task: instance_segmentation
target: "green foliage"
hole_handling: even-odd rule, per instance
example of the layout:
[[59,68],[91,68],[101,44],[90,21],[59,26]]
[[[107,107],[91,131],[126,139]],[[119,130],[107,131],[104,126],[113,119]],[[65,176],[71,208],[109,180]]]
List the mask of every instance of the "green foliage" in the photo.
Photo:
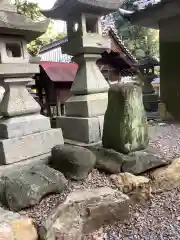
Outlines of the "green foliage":
[[26,16],[34,21],[36,21],[40,19],[41,18],[43,18],[43,16],[40,12],[40,8],[39,8],[38,4],[34,3],[31,3],[26,0],[15,0],[15,2],[14,2],[17,7],[18,13],[22,14],[22,15]]
[[[54,23],[55,22],[51,21],[49,26],[45,34],[28,44],[28,50],[30,54],[34,56],[38,55],[40,48],[45,44],[57,39],[61,38],[65,36],[65,34],[58,34],[54,32],[53,27]],[[23,15],[26,16],[34,21],[40,21],[45,19],[45,17],[41,14],[40,10],[39,5],[35,3],[31,3],[26,0],[12,0],[12,1],[17,7],[18,12]]]
[[[125,44],[132,52],[134,54],[138,57],[142,57],[147,53],[145,52],[150,52],[150,54],[157,56],[159,55],[159,32],[156,30],[143,27],[136,25],[131,24],[128,20],[123,18],[118,12],[114,15],[116,26],[117,28],[120,36],[124,42]],[[123,7],[125,9],[131,10],[135,10],[135,8],[132,3],[136,1],[134,0],[126,0]]]

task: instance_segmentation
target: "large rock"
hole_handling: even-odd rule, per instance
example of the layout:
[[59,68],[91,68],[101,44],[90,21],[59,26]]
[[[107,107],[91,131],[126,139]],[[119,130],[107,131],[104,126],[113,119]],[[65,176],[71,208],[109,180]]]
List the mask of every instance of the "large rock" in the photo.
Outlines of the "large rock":
[[96,156],[88,149],[82,147],[71,145],[60,145],[58,146],[57,146],[52,149],[51,166],[56,169],[60,171],[68,178],[75,180],[82,180],[86,179],[90,171],[94,168],[96,161]]
[[150,176],[153,181],[153,191],[163,191],[170,190],[174,188],[180,187],[180,158],[173,160],[172,162],[169,166],[165,166],[151,171],[150,174]]
[[36,230],[31,219],[26,218],[22,218],[19,214],[4,210],[5,209],[0,208],[0,239],[3,240],[25,240],[23,239],[32,240],[36,240],[38,239],[38,235]]
[[161,166],[166,165],[170,163],[170,160],[165,159],[163,158],[158,154],[150,150],[142,150],[144,151],[139,151],[131,153],[128,156],[127,161],[125,161],[122,167],[122,172],[128,172],[136,175],[147,171],[151,169],[156,168]]
[[79,240],[83,239],[83,235],[94,231],[98,229],[105,224],[109,224],[118,221],[122,221],[128,217],[129,203],[129,198],[125,195],[118,191],[110,188],[99,188],[89,190],[77,191],[70,194],[67,198],[65,202],[61,204],[58,208],[54,210],[50,216],[42,222],[40,229],[40,236],[42,240],[49,239],[53,240],[58,239]]
[[96,155],[96,168],[99,170],[105,171],[105,172],[113,174],[121,172],[121,169],[123,164],[126,159],[126,155],[119,153],[112,149],[106,149],[101,146],[92,146],[94,147],[90,147],[91,151]]
[[102,142],[104,147],[107,148],[113,149],[119,152],[126,154],[130,152],[140,150],[145,148],[148,144],[149,139],[148,138],[148,129],[146,116],[142,100],[142,92],[141,87],[134,83],[127,83],[125,84],[116,84],[112,85],[109,91],[109,95],[107,111],[106,111],[104,119],[104,126]]
[[23,171],[16,171],[6,176],[3,176],[1,179],[3,183],[3,190],[0,196],[1,197],[0,201],[2,201],[8,208],[12,210],[17,211],[24,208],[38,204],[41,199],[46,195],[52,193],[61,193],[64,189],[66,185],[67,181],[64,177],[63,174],[53,169],[52,169],[45,165],[39,165],[30,169],[26,169]]

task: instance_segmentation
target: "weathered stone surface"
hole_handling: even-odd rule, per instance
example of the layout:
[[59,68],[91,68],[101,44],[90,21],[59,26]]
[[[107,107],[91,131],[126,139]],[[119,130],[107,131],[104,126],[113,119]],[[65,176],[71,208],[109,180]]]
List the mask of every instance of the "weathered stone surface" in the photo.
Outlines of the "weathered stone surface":
[[138,202],[145,201],[150,199],[152,195],[152,189],[150,181],[151,180],[146,177],[142,176],[136,176],[132,174],[128,173],[122,173],[118,174],[115,174],[110,176],[111,181],[115,184],[118,189],[124,193],[128,194],[129,198],[130,196],[131,201],[136,203]]
[[170,160],[165,159],[158,155],[158,154],[151,151],[145,150],[141,151],[137,151],[132,153],[128,155],[128,157],[127,161],[125,161],[122,167],[122,171],[125,172],[127,172],[135,174],[139,174],[147,171],[151,169],[156,168],[161,166],[166,165],[170,163]]
[[1,116],[8,117],[13,117],[25,115],[30,114],[39,113],[41,108],[39,104],[37,102],[28,91],[26,87],[26,84],[31,81],[32,81],[32,78],[8,78],[4,80],[4,83],[6,91],[2,100],[0,104],[0,112]]
[[8,211],[0,207],[0,225],[4,223],[6,223],[10,222],[14,220],[20,219],[21,215],[20,217],[20,214],[11,212],[12,211]]
[[51,150],[55,145],[64,143],[63,137],[61,129],[50,129],[50,130],[38,133],[36,133],[20,137],[10,139],[6,139],[0,140],[0,165],[9,164],[32,158],[46,153],[51,152]]
[[52,169],[45,165],[38,165],[40,166],[33,167],[29,169],[25,169],[21,171],[17,171],[10,174],[1,178],[3,182],[3,194],[1,194],[2,199],[0,199],[9,209],[15,211],[31,206],[38,204],[41,199],[47,194],[56,192],[60,193],[65,188],[67,181],[61,173],[53,169]]
[[96,168],[100,170],[105,171],[105,172],[113,174],[113,173],[117,173],[121,172],[121,168],[126,158],[127,157],[123,154],[117,152],[111,149],[106,149],[101,146],[93,146],[88,148],[96,155]]
[[104,116],[94,117],[90,118],[74,117],[64,116],[60,116],[62,117],[57,117],[56,122],[56,127],[62,129],[64,138],[67,139],[88,144],[95,143],[101,141],[102,135],[102,131],[104,119]]
[[40,132],[49,130],[51,127],[49,118],[43,116],[39,114],[35,114],[31,115],[23,116],[11,118],[8,119],[4,118],[0,120],[0,138],[14,138],[19,137],[30,134]]
[[153,191],[159,191],[170,190],[172,189],[180,186],[180,158],[173,160],[171,164],[169,166],[165,166],[151,171],[150,174],[150,176],[153,181]]
[[[105,93],[98,93],[86,95],[75,96],[71,96],[71,98],[67,100],[65,104],[66,112],[66,116],[75,116],[86,118],[91,117],[95,117],[104,115],[105,111],[106,111],[108,99],[108,95],[106,91]],[[108,85],[107,87],[107,92],[108,90]]]
[[141,87],[136,84],[132,83],[128,83],[124,84],[116,84],[112,85],[109,91],[108,107],[104,119],[104,128],[102,141],[104,148],[111,148],[119,152],[127,154],[127,153],[143,149],[148,145],[148,130],[147,121],[142,100],[142,92]]
[[32,240],[37,240],[38,238],[37,232],[35,228],[31,219],[26,218],[22,218],[18,213],[14,213],[10,211],[5,210],[2,208],[0,208],[0,239],[3,240],[25,240],[23,239]]
[[116,221],[122,221],[128,217],[129,203],[129,198],[125,195],[118,191],[110,188],[98,188],[100,189],[95,189],[79,191],[74,192],[69,195],[64,203],[63,203],[56,209],[52,213],[49,217],[42,222],[42,226],[40,228],[40,236],[42,240],[49,239],[53,240],[65,237],[61,239],[78,240],[82,239],[83,234],[87,234],[95,230],[99,229],[102,225],[112,223]]
[[122,173],[118,174],[114,174],[110,176],[111,181],[114,183],[119,190],[125,193],[128,193],[132,191],[140,186],[141,186],[150,182],[150,179],[146,178],[148,177],[140,176],[136,176],[130,173]]
[[86,178],[91,170],[94,168],[96,161],[96,156],[89,150],[85,148],[77,146],[69,145],[58,145],[52,149],[51,166],[56,169],[60,171],[68,178],[76,180],[82,180]]
[[38,235],[36,230],[31,219],[20,219],[5,223],[0,224],[0,239],[5,240],[25,240],[23,239],[32,240],[38,240]]

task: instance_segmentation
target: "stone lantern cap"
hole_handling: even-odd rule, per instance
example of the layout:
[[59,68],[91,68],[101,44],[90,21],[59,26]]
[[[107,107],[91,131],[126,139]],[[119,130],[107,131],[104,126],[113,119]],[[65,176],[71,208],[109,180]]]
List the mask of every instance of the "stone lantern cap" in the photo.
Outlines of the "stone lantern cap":
[[33,40],[42,35],[46,31],[50,21],[49,19],[39,22],[34,22],[30,19],[24,16],[17,13],[17,9],[6,0],[2,1],[0,0],[0,34],[10,35],[23,36],[23,38],[29,42]]
[[85,13],[101,15],[105,15],[113,12],[117,10],[123,4],[124,0],[57,0],[52,9],[44,11],[42,11],[43,15],[55,19],[60,19],[65,21],[72,15],[80,14],[81,13]]

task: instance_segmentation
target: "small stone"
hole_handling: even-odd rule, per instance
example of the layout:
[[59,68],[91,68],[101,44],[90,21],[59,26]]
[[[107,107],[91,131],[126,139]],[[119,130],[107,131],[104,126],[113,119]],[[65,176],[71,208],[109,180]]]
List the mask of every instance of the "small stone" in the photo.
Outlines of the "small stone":
[[109,91],[108,101],[108,105],[107,110],[104,117],[104,126],[103,135],[102,139],[103,147],[113,149],[121,153],[128,154],[129,152],[141,150],[146,148],[148,144],[149,140],[148,135],[148,127],[147,120],[142,100],[142,91],[141,87],[134,83],[128,83],[124,84],[113,84]]
[[123,221],[128,218],[129,208],[129,197],[125,195],[119,191],[106,187],[104,188],[100,188],[87,190],[77,191],[70,193],[67,198],[65,202],[59,205],[52,213],[48,218],[42,221],[42,225],[40,228],[40,237],[43,239],[55,239],[54,236],[65,236],[68,240],[82,239],[83,235],[85,235],[95,231],[101,228],[105,224],[110,224],[116,221]]
[[82,147],[71,145],[60,145],[58,146],[57,146],[52,149],[51,166],[56,169],[60,171],[68,178],[75,180],[83,180],[87,178],[89,173],[92,171],[96,163],[96,157],[93,153],[93,152],[88,149]]
[[136,176],[130,173],[122,173],[115,175],[115,174],[110,176],[111,181],[115,184],[118,189],[123,192],[126,193],[130,192],[145,184],[148,184],[150,181],[151,180],[146,177],[142,176]]
[[122,167],[122,171],[124,172],[128,172],[137,175],[135,174],[140,174],[152,169],[155,168],[166,165],[168,165],[171,161],[161,157],[161,156],[156,153],[153,152],[148,150],[143,150],[145,151],[138,151],[131,153],[128,155],[129,159],[127,157],[127,161],[125,161]]
[[25,169],[21,171],[15,171],[8,175],[1,178],[4,183],[3,195],[2,202],[5,203],[8,208],[14,211],[16,211],[38,204],[43,197],[50,193],[61,193],[66,186],[67,181],[63,175],[63,174],[45,165],[38,165],[40,166],[33,167],[29,169]]

